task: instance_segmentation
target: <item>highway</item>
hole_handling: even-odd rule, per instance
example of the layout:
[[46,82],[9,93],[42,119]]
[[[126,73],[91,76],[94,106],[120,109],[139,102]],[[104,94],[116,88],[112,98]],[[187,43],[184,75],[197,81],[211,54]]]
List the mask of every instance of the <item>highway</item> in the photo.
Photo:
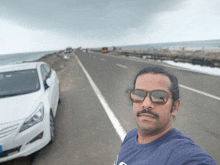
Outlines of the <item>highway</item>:
[[175,127],[192,139],[208,153],[220,164],[220,90],[220,77],[195,72],[168,65],[162,62],[150,61],[117,57],[105,54],[97,53],[86,53],[78,51],[77,56],[100,91],[113,112],[126,132],[136,126],[133,119],[132,112],[132,105],[129,100],[127,90],[133,88],[133,80],[138,71],[148,65],[161,65],[166,67],[174,73],[178,77],[180,88],[180,97],[181,103],[178,114],[173,124],[174,128]]
[[109,54],[93,53],[88,53],[78,50],[72,54],[73,58],[65,66],[66,69],[58,73],[61,81],[62,101],[58,108],[55,121],[56,133],[56,137],[55,142],[47,146],[35,154],[25,158],[16,159],[4,164],[11,165],[27,164],[36,165],[70,165],[79,165],[83,164],[96,165],[108,165],[113,163],[120,148],[123,138],[128,131],[136,126],[132,113],[132,107],[127,90],[133,88],[133,80],[138,71],[149,65],[160,65],[166,67],[170,70],[178,77],[180,88],[180,99],[181,103],[178,114],[172,125],[181,131],[193,140],[208,153],[213,157],[218,164],[220,164],[220,77],[195,72],[185,69],[169,65],[161,62],[115,56]]

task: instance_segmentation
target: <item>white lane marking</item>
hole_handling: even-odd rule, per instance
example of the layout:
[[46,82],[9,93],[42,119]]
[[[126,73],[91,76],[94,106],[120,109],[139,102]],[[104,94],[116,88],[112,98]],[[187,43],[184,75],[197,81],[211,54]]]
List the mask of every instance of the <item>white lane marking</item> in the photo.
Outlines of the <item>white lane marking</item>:
[[122,141],[123,141],[126,135],[126,133],[124,129],[117,118],[114,114],[110,107],[109,106],[107,102],[96,85],[84,67],[80,61],[77,56],[75,56],[82,69],[87,77],[93,89],[102,105],[110,120],[119,136],[121,140]]
[[123,68],[126,68],[127,70],[127,66],[121,65],[122,64],[117,64],[115,65],[119,66]]
[[220,97],[219,97],[206,93],[192,88],[179,84],[180,87],[190,90],[203,95],[213,98],[217,100],[220,100]]
[[105,59],[101,58],[101,61],[107,61]]

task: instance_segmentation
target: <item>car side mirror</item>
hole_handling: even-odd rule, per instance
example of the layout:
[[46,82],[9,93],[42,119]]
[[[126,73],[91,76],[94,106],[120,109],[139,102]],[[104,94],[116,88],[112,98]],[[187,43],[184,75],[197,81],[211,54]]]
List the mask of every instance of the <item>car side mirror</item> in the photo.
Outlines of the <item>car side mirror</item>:
[[51,78],[48,78],[46,81],[46,85],[48,85],[50,87],[53,83]]

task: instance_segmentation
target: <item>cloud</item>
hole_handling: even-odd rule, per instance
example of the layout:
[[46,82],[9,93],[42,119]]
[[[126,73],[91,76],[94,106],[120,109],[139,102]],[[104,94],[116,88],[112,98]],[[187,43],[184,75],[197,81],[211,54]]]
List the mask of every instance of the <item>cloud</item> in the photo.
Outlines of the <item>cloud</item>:
[[92,39],[93,38],[98,38],[104,41],[110,39],[123,37],[125,35],[127,30],[137,28],[150,23],[151,19],[155,14],[167,11],[177,10],[176,6],[184,0],[179,1],[173,0],[153,0],[147,1],[139,0],[135,1],[131,0],[112,1],[102,0],[53,0],[46,1],[42,0],[35,1],[25,0],[15,1],[17,0],[2,0],[1,5],[2,17],[12,21],[18,25],[21,26],[32,29],[48,30],[53,31],[61,35],[68,36],[70,35],[75,38],[83,37]]
[[[182,3],[182,8],[176,11],[165,11],[161,13],[156,16],[154,22],[152,22],[153,27],[149,26],[148,31],[152,28],[152,33],[161,40],[155,40],[155,42],[166,42],[185,41],[200,40],[219,39],[220,33],[218,29],[220,29],[220,14],[216,14],[220,11],[213,10],[213,1],[199,0],[193,0]],[[212,6],[210,3],[212,2]]]
[[216,0],[161,0],[150,0],[146,1],[142,0],[87,0],[32,0],[1,0],[0,10],[1,12],[0,19],[1,23],[0,34],[0,41],[1,51],[5,52],[12,51],[10,48],[13,44],[13,51],[15,52],[42,50],[55,50],[69,46],[76,47],[80,46],[85,47],[118,46],[127,45],[155,43],[200,40],[219,39],[220,19],[220,11],[218,8],[220,1]]

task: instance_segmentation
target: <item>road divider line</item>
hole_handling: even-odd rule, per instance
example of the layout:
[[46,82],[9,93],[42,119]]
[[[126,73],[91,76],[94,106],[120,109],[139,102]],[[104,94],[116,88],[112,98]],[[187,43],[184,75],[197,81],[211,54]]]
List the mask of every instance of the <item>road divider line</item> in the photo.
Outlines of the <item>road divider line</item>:
[[127,68],[128,67],[120,64],[115,64],[118,66],[123,68]]
[[190,90],[203,95],[213,98],[217,100],[220,100],[220,97],[219,97],[206,93],[192,88],[179,84],[180,87]]
[[112,124],[119,136],[122,142],[124,140],[126,133],[124,129],[117,118],[114,114],[110,107],[109,106],[107,102],[98,88],[94,82],[91,77],[86,70],[80,61],[77,56],[75,56],[79,64],[84,72],[90,83],[90,84],[92,87],[99,100],[103,107],[110,120]]

